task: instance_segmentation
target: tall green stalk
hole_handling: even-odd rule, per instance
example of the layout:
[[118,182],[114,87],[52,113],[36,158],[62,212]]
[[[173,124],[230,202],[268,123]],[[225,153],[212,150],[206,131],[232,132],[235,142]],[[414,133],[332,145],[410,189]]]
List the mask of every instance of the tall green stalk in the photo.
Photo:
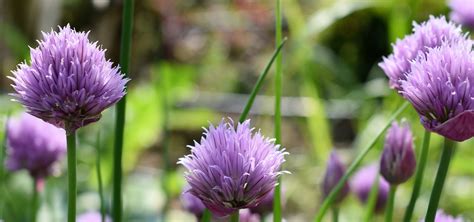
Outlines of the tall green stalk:
[[434,185],[433,186],[427,212],[426,214],[425,221],[434,221],[438,207],[439,202],[449,167],[452,156],[454,154],[456,146],[456,142],[449,139],[445,137],[445,141],[442,154],[437,173]]
[[388,200],[388,202],[387,206],[385,210],[385,222],[392,222],[393,218],[393,212],[395,199],[395,195],[397,187],[396,185],[390,185]]
[[8,111],[4,127],[4,132],[2,136],[2,141],[0,149],[0,215],[0,219],[4,217],[3,211],[6,197],[5,199],[6,194],[4,184],[4,179],[5,175],[4,164],[1,164],[2,163],[4,163],[4,159],[6,152],[6,143],[8,131],[7,132],[8,126],[8,122],[10,114]]
[[[113,176],[113,203],[112,216],[114,222],[122,222],[122,163],[123,141],[125,120],[126,94],[117,104],[116,109],[116,113],[114,149]],[[121,72],[125,74],[129,73],[129,67],[130,59],[133,18],[133,14],[134,0],[124,0],[123,3],[122,28],[121,38],[120,59]]]
[[165,192],[166,199],[162,209],[161,216],[163,221],[166,221],[166,215],[170,206],[171,196],[169,192],[168,182],[171,171],[169,160],[169,139],[170,135],[169,128],[169,118],[170,108],[169,95],[168,91],[170,90],[170,84],[169,75],[167,72],[163,72],[161,77],[161,81],[160,81],[162,85],[161,90],[162,95],[161,97],[162,101],[161,105],[162,111],[163,125],[162,123],[163,139],[162,145],[163,149],[163,154],[162,158],[164,165],[164,169],[162,179],[162,187]]
[[37,186],[38,180],[39,179],[34,178],[32,182],[32,191],[31,208],[31,220],[32,222],[36,222],[37,217],[37,213],[39,205],[39,194]]
[[332,221],[334,222],[338,222],[339,220],[339,208],[335,206],[333,206],[332,209]]
[[379,190],[379,186],[380,174],[377,174],[372,184],[368,199],[367,203],[366,210],[363,222],[369,222],[373,220],[373,216],[378,198]]
[[238,209],[235,213],[231,214],[230,221],[231,222],[239,222],[239,216],[240,216],[239,214],[239,210]]
[[[279,54],[276,59],[275,80],[275,110],[274,133],[275,139],[276,144],[281,144],[281,107],[282,85],[282,56]],[[276,0],[275,19],[275,43],[277,47],[281,45],[282,39],[282,13],[281,0]],[[282,218],[281,209],[281,178],[280,176],[279,181],[274,190],[273,209],[273,222],[281,222],[281,216]]]
[[212,214],[209,209],[206,208],[203,213],[202,219],[199,221],[204,222],[211,222]]
[[385,124],[383,128],[362,151],[355,159],[349,167],[343,177],[339,180],[338,184],[334,187],[330,193],[324,201],[318,213],[315,218],[315,221],[318,222],[322,221],[323,218],[328,209],[332,204],[337,197],[337,195],[340,191],[343,188],[344,184],[355,171],[359,166],[362,161],[378,140],[381,136],[388,128],[396,117],[400,115],[408,106],[409,103],[405,101],[392,115]]
[[105,222],[105,206],[103,189],[102,174],[101,175],[100,154],[101,147],[100,136],[100,129],[98,133],[97,132],[96,145],[96,171],[98,183],[99,197],[100,201],[100,205],[101,221],[104,222]]
[[76,194],[77,190],[76,183],[76,131],[67,133],[67,155],[68,177],[68,222],[75,222],[76,216]]
[[411,220],[415,205],[418,198],[422,183],[423,179],[424,170],[426,166],[427,159],[430,141],[430,135],[431,135],[430,131],[426,130],[425,130],[421,153],[418,162],[418,166],[416,170],[415,179],[411,198],[406,210],[404,217],[404,222],[410,222]]

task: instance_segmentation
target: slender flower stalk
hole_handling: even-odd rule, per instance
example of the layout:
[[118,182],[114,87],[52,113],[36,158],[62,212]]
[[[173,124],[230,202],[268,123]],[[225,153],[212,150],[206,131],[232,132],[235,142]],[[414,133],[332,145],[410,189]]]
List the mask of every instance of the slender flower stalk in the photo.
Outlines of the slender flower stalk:
[[456,146],[456,142],[449,139],[445,138],[444,146],[436,177],[434,185],[431,194],[427,212],[426,215],[426,221],[434,221],[438,207],[439,202],[449,167],[452,156],[454,154]]
[[356,158],[349,167],[344,175],[322,204],[320,209],[314,220],[317,222],[321,222],[328,209],[338,196],[338,194],[343,188],[345,183],[349,178],[357,169],[362,161],[375,144],[380,136],[387,130],[393,120],[397,117],[408,107],[408,103],[404,102],[392,115],[389,120],[382,129],[373,139],[367,146],[363,148],[361,153],[358,154]]
[[104,197],[103,186],[100,160],[101,162],[101,146],[100,133],[100,129],[97,134],[96,143],[96,171],[98,183],[99,196],[100,202],[100,207],[101,221],[104,222],[106,218],[105,205]]
[[240,214],[239,216],[239,211],[237,211],[231,215],[230,221],[233,222],[237,222],[241,221],[239,219]]
[[380,174],[377,174],[377,175],[375,179],[372,184],[372,186],[369,193],[368,198],[366,209],[363,222],[370,222],[373,218],[374,213],[376,208],[379,197],[380,181]]
[[[115,135],[114,148],[113,173],[113,192],[112,217],[114,222],[122,222],[122,163],[125,117],[126,99],[125,95],[118,103],[116,107]],[[120,56],[120,62],[122,73],[129,73],[129,68],[131,53],[131,47],[133,23],[134,4],[134,0],[124,0],[123,3],[122,26]]]
[[393,218],[393,212],[395,200],[395,195],[397,187],[397,185],[391,185],[390,187],[388,199],[387,205],[385,213],[385,222],[392,222]]
[[411,196],[410,201],[405,212],[404,221],[405,222],[410,222],[412,217],[413,211],[417,201],[420,191],[423,179],[424,170],[426,166],[427,159],[430,141],[430,135],[431,135],[430,131],[426,130],[425,130],[423,142],[421,146],[422,148],[420,156],[418,162],[419,163],[415,174],[415,179],[413,187],[412,195]]
[[[281,144],[281,115],[282,77],[282,56],[278,55],[276,59],[275,80],[275,119],[274,123],[275,139],[276,144]],[[275,0],[276,9],[275,12],[275,43],[277,47],[282,44],[282,11],[281,0]],[[281,222],[282,218],[281,209],[281,178],[278,178],[279,182],[276,186],[274,190],[273,216],[273,222]]]
[[338,222],[339,220],[339,208],[337,207],[332,207],[332,221],[334,222]]
[[68,135],[67,136],[67,155],[68,177],[68,222],[75,222],[76,218],[76,194],[77,190],[76,183],[76,160],[77,162],[76,155],[76,132],[74,132]]
[[204,222],[211,222],[212,214],[210,210],[209,209],[205,209],[203,214],[202,219],[201,221]]
[[38,181],[37,179],[33,179],[32,184],[32,195],[31,206],[32,210],[31,215],[31,220],[32,222],[36,222],[37,220],[37,213],[39,205],[39,198],[38,185]]

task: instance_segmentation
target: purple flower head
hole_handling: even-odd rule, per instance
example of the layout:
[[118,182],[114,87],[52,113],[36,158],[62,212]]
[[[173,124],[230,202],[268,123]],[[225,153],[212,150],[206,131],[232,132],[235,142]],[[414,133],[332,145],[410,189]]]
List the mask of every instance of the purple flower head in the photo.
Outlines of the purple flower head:
[[416,160],[413,148],[413,136],[408,124],[409,123],[403,122],[400,127],[396,122],[393,122],[391,127],[388,131],[385,142],[380,164],[380,174],[391,184],[397,185],[405,182],[412,176],[415,171],[416,165]]
[[[436,214],[434,222],[462,222],[464,221],[462,217],[454,217],[450,215],[444,213],[446,212],[442,211],[444,210],[438,209],[436,213]],[[424,220],[420,220],[420,222],[424,222],[426,220],[422,219]]]
[[68,134],[79,128],[100,119],[102,111],[111,106],[123,97],[125,93],[125,85],[127,81],[117,67],[113,67],[111,62],[105,59],[105,51],[88,40],[88,33],[77,32],[68,25],[57,32],[43,33],[43,38],[37,48],[30,48],[31,64],[21,63],[13,73],[13,77],[8,77],[13,81],[12,85],[16,93],[12,94],[15,100],[21,103],[30,114],[52,124],[65,129]]
[[203,214],[206,207],[204,205],[201,200],[189,192],[190,187],[186,185],[183,192],[180,197],[183,208],[187,210],[189,212],[193,214],[198,218],[201,218]]
[[[99,212],[91,211],[90,211],[77,216],[76,221],[77,222],[102,222],[101,218],[101,214]],[[105,218],[105,222],[112,222],[112,221],[107,215]]]
[[260,132],[253,132],[249,120],[238,124],[236,128],[232,121],[227,122],[223,121],[216,127],[211,124],[206,130],[199,144],[196,140],[194,146],[190,146],[191,154],[181,158],[178,163],[183,165],[188,170],[184,176],[191,187],[189,192],[199,198],[213,214],[220,217],[228,215],[240,209],[257,206],[261,201],[277,184],[277,178],[284,172],[279,170],[281,165],[285,160],[284,156],[288,153],[275,144],[275,140],[264,137]]
[[403,90],[401,93],[413,106],[420,116],[420,119],[425,128],[452,140],[459,141],[463,141],[474,136],[474,86],[474,54],[472,50],[472,41],[464,41],[451,45],[443,44],[441,47],[430,49],[426,55],[420,55],[419,59],[412,63],[412,71],[402,83]]
[[22,169],[26,169],[33,178],[40,180],[48,176],[52,173],[57,162],[63,157],[66,152],[66,138],[64,130],[56,127],[28,114],[24,113],[20,117],[9,120],[7,127],[7,153],[6,166],[9,170],[14,171]]
[[[373,185],[376,180],[377,175],[379,171],[377,165],[373,164],[361,169],[355,174],[351,181],[351,187],[352,191],[356,194],[360,201],[364,203],[367,203],[369,195]],[[388,195],[389,189],[389,184],[383,177],[379,177],[379,186],[378,193],[375,210],[377,212],[382,212],[385,207]]]
[[[344,165],[339,159],[337,153],[333,150],[330,155],[327,165],[326,173],[325,174],[322,185],[323,197],[326,198],[332,190],[337,184],[344,175],[346,170]],[[336,204],[340,203],[348,194],[350,189],[348,183],[346,182],[336,198],[335,203]]]
[[379,63],[379,65],[383,70],[389,79],[390,87],[398,91],[403,90],[400,81],[406,79],[406,74],[410,72],[411,67],[410,62],[416,59],[419,54],[423,54],[427,52],[429,48],[439,47],[444,42],[451,44],[451,43],[464,40],[468,37],[463,34],[461,28],[455,25],[451,22],[448,22],[444,16],[438,17],[430,16],[429,20],[421,24],[413,23],[413,34],[407,36],[401,40],[397,40],[393,47],[393,53],[387,57],[383,57],[383,62]]
[[471,0],[450,0],[449,3],[449,7],[450,7],[452,11],[450,15],[451,20],[459,24],[461,24],[471,29],[474,29],[474,2]]

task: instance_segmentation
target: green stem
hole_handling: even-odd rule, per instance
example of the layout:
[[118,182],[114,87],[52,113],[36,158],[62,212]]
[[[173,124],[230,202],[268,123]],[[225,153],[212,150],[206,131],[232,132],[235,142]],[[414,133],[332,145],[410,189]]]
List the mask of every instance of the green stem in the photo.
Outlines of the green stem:
[[364,217],[364,221],[367,222],[371,221],[373,220],[373,216],[377,202],[378,199],[380,174],[377,174],[372,184],[368,199],[365,216]]
[[239,222],[239,215],[240,217],[239,212],[239,211],[238,209],[235,213],[231,214],[230,222]]
[[436,177],[434,185],[432,191],[428,208],[425,219],[427,221],[434,221],[439,202],[443,188],[444,184],[448,171],[451,159],[456,147],[456,142],[449,139],[445,137],[445,142],[444,146]]
[[212,217],[212,213],[206,208],[204,211],[201,221],[204,222],[210,222]]
[[430,141],[430,135],[431,135],[430,131],[426,130],[425,130],[421,153],[418,162],[418,166],[416,171],[412,194],[411,198],[406,210],[404,218],[404,222],[410,222],[411,220],[415,205],[420,192],[421,187],[423,179],[424,170],[426,166],[427,159]]
[[[275,115],[274,128],[275,144],[281,144],[281,107],[282,85],[282,58],[281,54],[278,54],[276,59],[275,76]],[[275,0],[276,7],[275,14],[275,41],[276,47],[280,45],[282,41],[282,11],[281,0]],[[274,191],[273,210],[273,222],[281,222],[281,185],[281,176],[279,182]]]
[[32,182],[32,200],[31,208],[32,206],[31,212],[32,210],[31,216],[31,220],[32,222],[36,222],[38,206],[39,202],[39,195],[37,187],[38,179],[34,178]]
[[339,218],[339,208],[337,207],[333,207],[332,210],[332,216],[333,222],[338,222]]
[[393,216],[393,212],[395,199],[395,195],[397,187],[396,185],[391,185],[390,188],[389,192],[388,201],[387,207],[385,211],[385,222],[392,222]]
[[100,200],[100,205],[101,221],[104,222],[105,222],[105,206],[103,190],[103,185],[101,172],[100,157],[101,156],[100,153],[101,146],[100,139],[100,130],[98,131],[96,142],[96,171],[98,183],[99,196]]
[[162,103],[161,105],[163,121],[162,127],[163,135],[163,140],[162,144],[163,148],[163,154],[162,158],[164,165],[164,169],[162,179],[162,185],[161,183],[162,188],[165,192],[165,202],[163,205],[161,215],[163,221],[166,221],[166,217],[168,210],[170,206],[171,198],[172,198],[170,194],[168,184],[171,171],[169,160],[169,140],[170,136],[169,125],[170,117],[169,119],[170,108],[169,95],[168,91],[170,90],[170,85],[169,76],[167,72],[163,72],[162,75],[161,81],[160,81],[162,85],[161,89],[162,97]]
[[375,144],[380,137],[386,130],[391,124],[395,118],[399,115],[407,108],[409,103],[405,101],[392,115],[385,124],[385,125],[382,129],[372,140],[362,151],[355,159],[349,167],[345,174],[339,181],[337,185],[332,190],[323,203],[315,219],[316,222],[320,222],[323,218],[328,209],[337,197],[338,192],[343,188],[344,184],[355,171],[365,157]]
[[281,43],[275,50],[270,60],[266,65],[264,69],[260,74],[258,79],[251,92],[243,111],[242,112],[239,119],[239,123],[245,121],[252,106],[255,99],[263,84],[263,82],[273,63],[277,57],[279,55],[282,48],[285,45],[287,38],[283,39]]
[[76,194],[77,190],[76,185],[76,131],[67,134],[67,155],[68,177],[68,222],[75,222],[76,216]]
[[2,141],[0,149],[0,218],[4,218],[4,206],[6,201],[5,201],[7,193],[5,191],[6,189],[4,183],[5,172],[4,167],[4,159],[6,152],[6,143],[8,132],[8,124],[10,113],[8,111],[4,127],[4,132],[2,136]]
[[[117,104],[116,109],[116,113],[114,151],[113,174],[113,201],[112,216],[114,222],[122,222],[122,163],[123,141],[125,120],[126,94]],[[120,60],[121,72],[125,74],[129,73],[129,67],[130,59],[133,18],[133,14],[134,0],[123,0],[122,30],[121,37]]]

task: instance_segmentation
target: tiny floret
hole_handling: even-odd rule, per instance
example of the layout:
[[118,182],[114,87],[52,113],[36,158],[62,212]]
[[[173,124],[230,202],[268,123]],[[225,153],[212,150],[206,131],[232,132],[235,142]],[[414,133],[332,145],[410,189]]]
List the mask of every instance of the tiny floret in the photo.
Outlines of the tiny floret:
[[385,142],[380,164],[380,173],[390,184],[397,185],[405,182],[414,174],[416,166],[416,160],[413,148],[413,137],[411,131],[407,122],[404,122],[400,125],[394,122],[388,131]]
[[28,171],[31,176],[37,180],[41,180],[53,173],[58,161],[61,160],[66,152],[66,138],[64,130],[56,127],[37,118],[25,113],[17,118],[14,118],[8,121],[7,128],[7,153],[6,166],[8,170],[15,171],[25,169]]
[[411,71],[406,80],[402,80],[402,94],[413,106],[420,116],[421,122],[428,131],[435,132],[449,139],[456,141],[464,141],[474,136],[474,72],[474,54],[472,50],[473,45],[471,41],[462,41],[455,44],[444,44],[437,48],[430,49],[426,55],[420,55],[420,58],[412,63],[411,67]]
[[467,35],[463,34],[460,27],[451,22],[448,22],[444,16],[438,17],[430,16],[429,20],[420,24],[413,22],[413,33],[400,40],[397,40],[393,47],[393,53],[387,57],[384,57],[382,62],[378,64],[383,70],[389,79],[390,87],[398,91],[402,90],[401,81],[406,79],[406,75],[410,73],[411,61],[416,59],[419,54],[424,54],[431,48],[438,47],[444,43],[451,44],[451,43],[461,41],[466,39]]
[[88,33],[78,32],[68,26],[60,28],[58,32],[43,33],[43,39],[38,42],[38,47],[30,49],[31,64],[21,63],[9,78],[13,81],[12,85],[15,91],[13,94],[14,100],[19,102],[26,108],[28,113],[54,125],[65,129],[68,134],[81,127],[100,119],[102,111],[111,106],[122,98],[125,93],[125,85],[128,80],[120,72],[118,67],[113,67],[111,62],[105,59],[105,51],[88,40]]
[[263,136],[259,131],[255,132],[250,127],[250,120],[235,125],[231,120],[227,122],[223,120],[218,126],[210,125],[209,129],[205,129],[204,135],[199,143],[195,142],[191,149],[191,154],[181,158],[178,163],[183,165],[187,170],[185,177],[191,188],[189,192],[200,199],[207,208],[215,215],[220,217],[229,215],[241,209],[257,206],[261,201],[277,184],[278,177],[285,172],[280,170],[281,164],[285,161],[285,157],[288,153],[275,144],[275,140]]

